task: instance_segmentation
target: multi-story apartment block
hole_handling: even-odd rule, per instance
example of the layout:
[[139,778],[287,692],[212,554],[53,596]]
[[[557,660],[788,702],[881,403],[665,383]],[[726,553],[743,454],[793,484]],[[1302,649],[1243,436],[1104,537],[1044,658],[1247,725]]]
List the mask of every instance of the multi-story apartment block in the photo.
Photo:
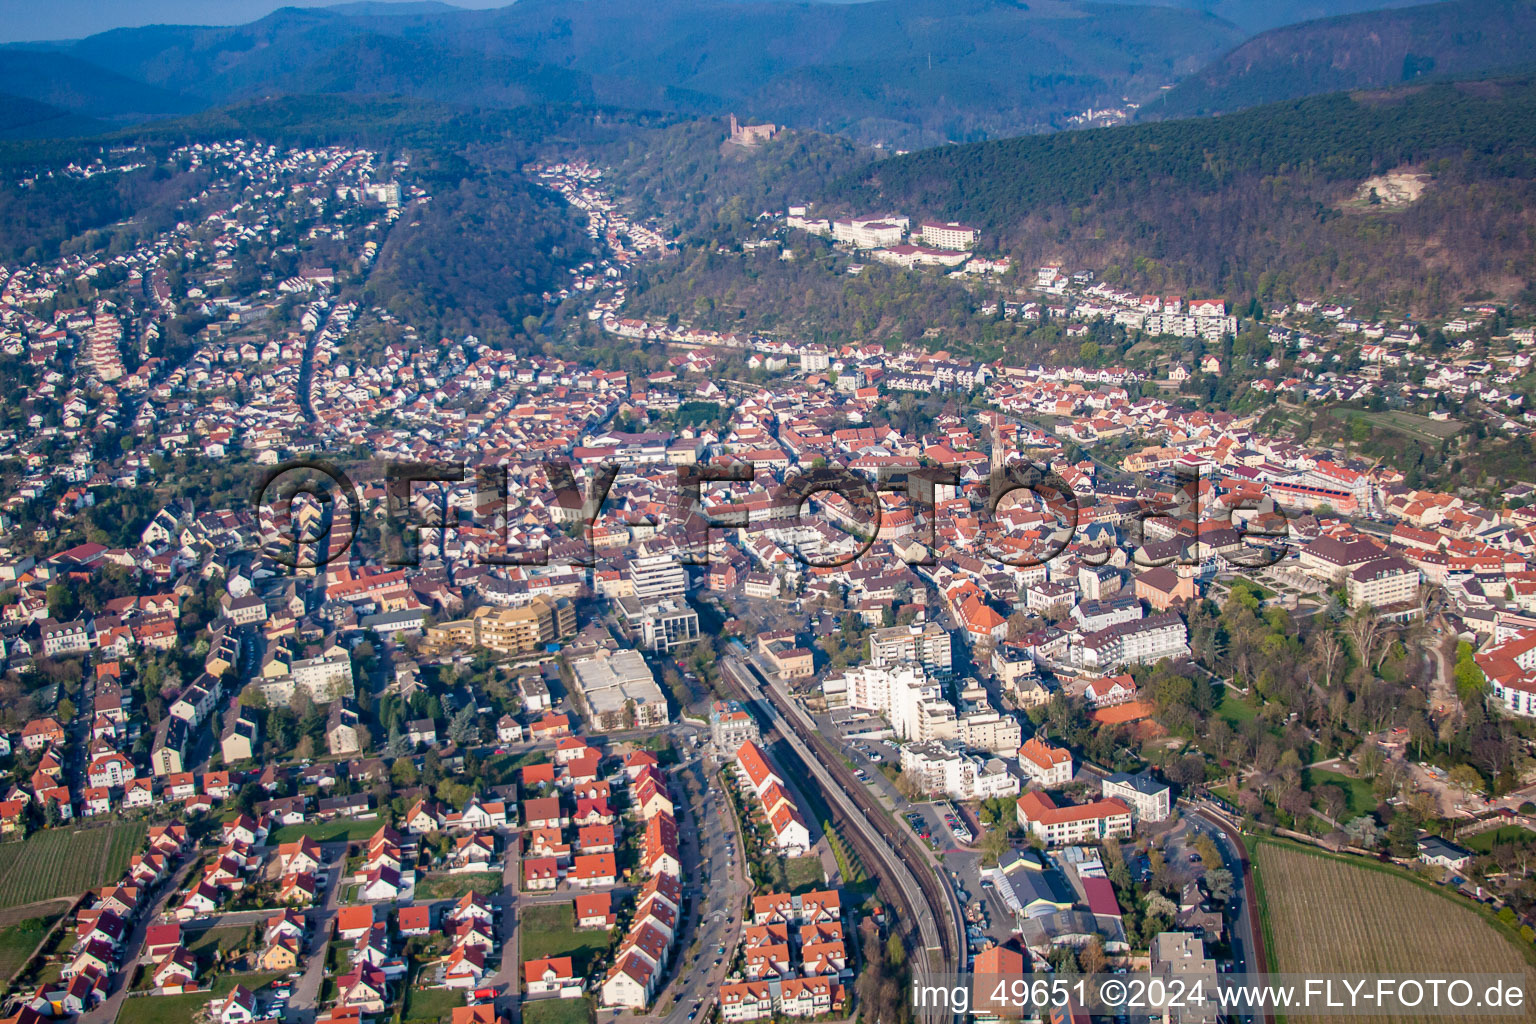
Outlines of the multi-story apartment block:
[[974,246],[979,234],[978,228],[955,222],[935,222],[925,221],[920,224],[922,241],[926,245],[943,249],[960,250],[970,249]]
[[899,738],[921,742],[956,738],[957,716],[955,707],[943,698],[941,684],[910,665],[899,665],[887,668],[863,667],[849,670],[845,675],[847,706],[873,711],[885,717]]
[[1046,794],[1030,790],[1019,798],[1015,809],[1020,826],[1050,845],[1067,845],[1086,842],[1095,842],[1112,837],[1129,837],[1132,830],[1132,816],[1130,808],[1118,799],[1108,798],[1082,805],[1057,806]]
[[688,588],[688,576],[685,568],[671,552],[654,554],[643,553],[629,561],[626,572],[633,588],[634,597],[643,604],[654,604],[670,598],[682,599]]
[[723,755],[731,756],[746,743],[759,743],[760,732],[755,719],[735,701],[715,701],[711,707],[709,716],[712,747]]
[[1422,613],[1419,595],[1420,571],[1398,556],[1388,556],[1370,561],[1351,570],[1345,581],[1347,596],[1352,607],[1368,605],[1379,611],[1403,609],[1412,613]]
[[1102,669],[1124,665],[1152,663],[1164,658],[1187,657],[1190,653],[1184,621],[1177,613],[1166,613],[1110,626],[1090,634],[1072,651],[1082,666],[1091,669]]
[[985,759],[934,743],[914,743],[901,748],[901,770],[917,779],[929,795],[942,794],[954,799],[968,801],[1015,795],[1020,789],[1019,780],[1008,772],[1006,765],[998,758]]
[[958,739],[968,748],[996,753],[1011,753],[1017,750],[1020,744],[1022,732],[1018,719],[1011,715],[987,709],[959,714],[957,719]]
[[928,675],[947,680],[952,671],[952,647],[950,633],[935,621],[920,625],[898,626],[874,631],[870,636],[870,665],[881,668],[899,664],[912,664],[920,666]]

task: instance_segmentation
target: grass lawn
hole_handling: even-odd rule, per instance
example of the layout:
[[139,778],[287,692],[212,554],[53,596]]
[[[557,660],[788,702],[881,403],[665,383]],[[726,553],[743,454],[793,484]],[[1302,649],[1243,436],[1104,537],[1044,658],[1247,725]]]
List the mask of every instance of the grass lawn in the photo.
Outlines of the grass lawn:
[[222,997],[232,990],[238,983],[253,992],[258,992],[273,982],[283,977],[281,973],[248,972],[250,973],[226,973],[215,978],[211,987],[214,994]]
[[1208,788],[1212,794],[1220,798],[1230,804],[1236,804],[1236,792],[1227,787],[1223,786],[1212,786]]
[[1363,414],[1365,419],[1374,427],[1393,431],[1417,438],[1437,442],[1456,435],[1463,429],[1463,424],[1455,420],[1439,421],[1401,410],[1388,410]]
[[384,823],[381,818],[368,819],[338,819],[326,822],[319,822],[282,826],[274,832],[267,842],[272,845],[295,841],[306,836],[320,842],[342,840],[364,840],[375,834]]
[[786,874],[791,893],[796,893],[818,889],[825,886],[825,878],[820,858],[814,854],[800,857],[786,859]]
[[[1254,862],[1265,934],[1277,969],[1284,973],[1412,974],[1416,976],[1475,972],[1519,974],[1525,978],[1527,990],[1536,979],[1536,952],[1512,930],[1498,923],[1479,906],[1399,870],[1362,859],[1328,855],[1285,842],[1263,839],[1254,844]],[[1402,1015],[1392,1018],[1401,1023],[1437,1019],[1424,1015]],[[1494,1019],[1457,1014],[1458,1021]],[[1356,1018],[1313,1018],[1345,1022]]]
[[407,991],[402,1019],[408,1021],[434,1021],[450,1017],[453,1008],[465,1005],[464,993],[458,990],[435,988],[422,988],[411,986]]
[[520,940],[520,956],[524,962],[545,957],[570,955],[573,959],[573,965],[578,975],[585,973],[593,956],[608,947],[608,934],[604,929],[579,930],[574,929],[574,904],[568,903],[532,905],[521,913],[518,925]]
[[1336,785],[1345,792],[1347,813],[1355,815],[1372,812],[1379,805],[1369,781],[1322,769],[1313,768],[1305,770],[1307,788],[1313,788],[1323,785]]
[[50,915],[43,917],[25,919],[0,930],[0,981],[11,979],[26,962],[51,925],[57,920],[59,915]]
[[213,997],[212,993],[196,993],[191,994],[168,996],[145,996],[131,997],[124,1000],[116,1018],[116,1024],[160,1024],[165,1021],[190,1021]]
[[462,896],[473,890],[481,896],[499,892],[503,884],[502,874],[492,872],[467,872],[459,874],[430,875],[418,879],[415,888],[415,900],[456,898]]
[[1520,826],[1511,825],[1487,831],[1462,839],[1456,840],[1457,844],[1479,853],[1491,853],[1493,846],[1503,843],[1509,843],[1529,840],[1534,836],[1530,831]]
[[588,1001],[584,999],[551,999],[526,1000],[521,1005],[523,1024],[591,1024],[592,1014]]
[[201,955],[211,957],[216,949],[225,953],[238,946],[253,934],[253,928],[249,926],[211,927],[199,933],[189,933],[185,944],[188,951]]
[[1255,718],[1257,713],[1256,708],[1230,689],[1223,686],[1216,689],[1221,698],[1221,702],[1215,710],[1217,715],[1227,721],[1234,729],[1238,729],[1245,723]]
[[0,907],[10,907],[63,896],[73,896],[85,890],[116,881],[124,872],[132,855],[142,850],[147,826],[136,822],[120,822],[109,825],[75,829],[61,827],[39,831],[26,840],[0,843]]

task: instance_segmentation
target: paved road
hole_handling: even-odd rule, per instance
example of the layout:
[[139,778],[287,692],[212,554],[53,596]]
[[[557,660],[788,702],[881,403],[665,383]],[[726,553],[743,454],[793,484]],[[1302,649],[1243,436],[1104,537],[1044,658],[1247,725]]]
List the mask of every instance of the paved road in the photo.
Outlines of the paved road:
[[[289,1000],[289,1019],[300,1024],[306,1024],[316,1016],[320,990],[325,976],[325,960],[334,918],[339,900],[340,884],[349,845],[346,841],[321,844],[329,881],[320,904],[306,912],[310,929],[309,944],[311,949],[309,962],[294,988]],[[259,913],[269,918],[274,912],[269,910]]]
[[[688,809],[695,826],[684,830],[684,864],[691,864],[687,875],[702,882],[704,867],[709,869],[709,881],[691,888],[695,894],[690,926],[680,937],[672,982],[656,1005],[663,1006],[669,998],[674,1006],[663,1020],[668,1024],[684,1024],[696,1005],[704,1004],[718,992],[732,963],[741,934],[743,911],[752,888],[746,877],[745,854],[718,775],[705,772],[703,761],[695,761],[673,776],[682,785],[682,775],[690,776],[696,785]],[[699,952],[689,961],[688,953],[696,945]]]
[[[1267,959],[1263,946],[1262,931],[1259,921],[1258,897],[1241,838],[1219,814],[1202,805],[1189,810],[1188,819],[1196,830],[1211,837],[1233,877],[1233,896],[1228,906],[1229,927],[1235,972],[1262,975],[1268,972]],[[1237,1014],[1238,1024],[1273,1024],[1269,1014]]]
[[148,926],[158,917],[170,899],[182,886],[195,861],[192,856],[180,866],[156,896],[148,912],[139,916],[122,948],[135,951],[112,976],[110,993],[104,1001],[80,1016],[80,1024],[113,1024],[128,992],[135,965],[139,959],[138,951],[142,949]]

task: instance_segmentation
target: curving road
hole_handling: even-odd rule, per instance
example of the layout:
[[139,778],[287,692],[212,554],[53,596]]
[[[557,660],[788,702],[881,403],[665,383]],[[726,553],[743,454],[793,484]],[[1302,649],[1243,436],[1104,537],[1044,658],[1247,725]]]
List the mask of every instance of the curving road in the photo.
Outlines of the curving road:
[[[1261,976],[1269,973],[1260,915],[1258,893],[1241,835],[1219,811],[1200,803],[1188,808],[1188,817],[1195,830],[1212,838],[1222,856],[1224,865],[1233,875],[1233,896],[1229,906],[1229,926],[1235,972]],[[1236,1014],[1237,1024],[1273,1024],[1273,1016],[1267,1013],[1255,1014]]]

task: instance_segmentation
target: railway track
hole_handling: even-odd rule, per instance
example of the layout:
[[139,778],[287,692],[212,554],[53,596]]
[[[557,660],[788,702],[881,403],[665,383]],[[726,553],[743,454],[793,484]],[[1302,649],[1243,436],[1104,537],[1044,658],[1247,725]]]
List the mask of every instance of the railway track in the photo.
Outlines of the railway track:
[[862,862],[876,872],[880,888],[899,912],[894,915],[925,955],[913,959],[916,984],[934,983],[937,977],[965,972],[965,939],[959,902],[912,835],[895,822],[855,778],[817,730],[807,714],[766,679],[750,662],[731,656],[723,660],[725,674],[744,706],[751,708],[763,725],[774,727],[803,764],[804,772],[797,780],[802,786],[814,780],[822,791],[826,805]]

